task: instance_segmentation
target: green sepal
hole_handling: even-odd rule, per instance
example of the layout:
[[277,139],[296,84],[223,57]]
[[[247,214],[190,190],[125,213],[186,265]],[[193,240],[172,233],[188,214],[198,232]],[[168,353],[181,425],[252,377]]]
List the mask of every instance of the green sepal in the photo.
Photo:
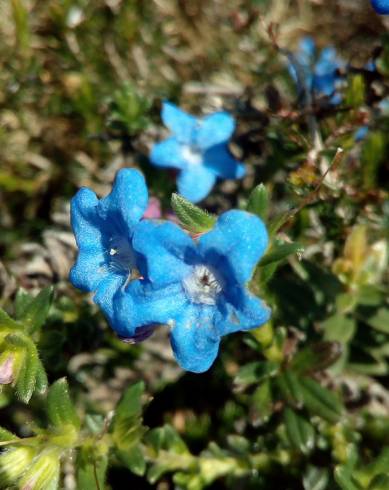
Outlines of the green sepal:
[[184,228],[193,233],[203,233],[212,229],[216,221],[216,217],[210,214],[206,211],[193,204],[180,195],[173,193],[171,199],[171,205],[179,220]]

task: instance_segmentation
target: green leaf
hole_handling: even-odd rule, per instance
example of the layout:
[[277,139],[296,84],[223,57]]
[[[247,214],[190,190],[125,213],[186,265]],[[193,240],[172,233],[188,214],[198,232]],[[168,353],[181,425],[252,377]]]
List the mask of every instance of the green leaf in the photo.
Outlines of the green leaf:
[[369,318],[367,322],[370,326],[377,330],[386,334],[389,334],[389,309],[387,308],[380,308],[375,314],[375,315]]
[[11,432],[6,429],[2,427],[0,427],[0,441],[2,442],[14,440],[18,440],[19,438]]
[[388,490],[389,488],[389,473],[387,474],[381,474],[376,476],[371,482],[368,488],[368,490]]
[[303,482],[304,490],[325,490],[328,488],[329,474],[328,470],[324,468],[320,468],[312,466],[309,466],[303,477]]
[[146,461],[143,455],[143,453],[140,447],[136,445],[131,451],[118,450],[118,456],[121,461],[130,471],[139,476],[144,476],[146,469]]
[[247,207],[247,211],[257,215],[263,220],[266,221],[268,215],[269,203],[269,195],[267,190],[265,186],[261,183],[253,189],[249,197]]
[[49,389],[47,399],[47,411],[50,422],[54,427],[62,428],[67,425],[71,425],[78,429],[80,428],[80,420],[78,416],[69,394],[68,385],[66,378],[61,378],[54,383]]
[[327,420],[334,423],[337,422],[343,413],[343,405],[337,396],[329,390],[323,387],[313,379],[307,377],[299,378],[299,384],[301,387],[301,393],[304,405],[313,415],[318,415]]
[[324,333],[325,340],[335,342],[339,342],[343,344],[347,343],[354,337],[356,329],[356,323],[354,319],[346,316],[342,314],[337,313],[321,323],[321,327]]
[[0,309],[0,328],[22,330],[24,326],[14,320],[1,308]]
[[255,391],[252,396],[252,400],[250,413],[250,417],[251,421],[254,426],[259,426],[267,422],[272,414],[273,410],[273,399],[272,388],[270,380],[266,378]]
[[306,420],[291,409],[287,407],[284,412],[284,421],[289,441],[293,446],[304,454],[309,454],[313,450],[315,442],[315,432],[313,426]]
[[355,481],[350,473],[350,469],[346,467],[342,466],[336,466],[334,474],[336,482],[342,490],[362,490],[362,487]]
[[263,267],[276,262],[280,262],[286,259],[289,255],[296,254],[296,253],[301,254],[304,249],[300,244],[296,243],[285,243],[277,241],[273,243],[272,247],[270,249],[261,260],[258,265],[259,267]]
[[146,430],[142,425],[142,398],[144,391],[144,382],[138,382],[128,388],[117,405],[111,427],[112,429],[113,439],[118,449],[129,451],[139,440]]
[[24,403],[28,403],[35,389],[36,385],[37,372],[40,366],[40,362],[35,344],[27,337],[18,335],[10,334],[6,339],[8,343],[24,350],[22,357],[20,366],[15,385],[17,397]]
[[295,406],[302,406],[303,402],[302,390],[299,382],[299,378],[291,370],[287,370],[276,378],[276,383],[284,399],[289,403]]
[[47,317],[50,307],[52,303],[54,291],[52,287],[48,287],[40,291],[38,295],[26,306],[22,315],[20,318],[20,322],[26,325],[30,332],[31,333],[35,331],[41,327],[44,323]]
[[247,364],[240,369],[234,379],[234,384],[244,387],[255,383],[259,383],[266,378],[275,375],[278,369],[278,364],[273,362],[267,361],[269,362],[264,361],[262,362],[254,362]]
[[20,319],[23,315],[28,305],[33,301],[34,297],[24,289],[23,288],[19,288],[16,294],[14,305],[15,318]]
[[76,470],[77,488],[84,490],[94,490],[98,489],[103,490],[105,486],[106,473],[108,464],[108,454],[100,454],[91,447],[82,447],[78,452],[76,463]]
[[171,199],[171,205],[179,220],[183,227],[193,233],[200,233],[209,231],[214,225],[216,221],[216,217],[196,206],[181,196],[174,193]]
[[37,359],[36,384],[35,389],[40,394],[44,393],[47,389],[48,385],[48,381],[46,372],[44,367],[40,359],[38,357]]
[[323,370],[330,366],[338,360],[342,352],[340,344],[336,342],[319,342],[310,345],[296,354],[291,361],[289,366],[295,373],[304,374],[311,373]]

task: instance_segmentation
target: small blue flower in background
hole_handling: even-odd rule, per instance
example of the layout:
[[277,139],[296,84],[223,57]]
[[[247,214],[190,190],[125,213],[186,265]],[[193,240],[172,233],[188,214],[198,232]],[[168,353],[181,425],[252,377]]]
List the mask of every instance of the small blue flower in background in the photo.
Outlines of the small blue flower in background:
[[[132,169],[121,169],[117,175],[111,193],[106,197],[99,200],[94,192],[87,188],[81,188],[71,202],[71,222],[79,251],[77,259],[70,273],[70,280],[74,286],[82,290],[95,293],[94,300],[102,309],[112,326],[115,324],[113,298],[116,293],[120,291],[135,271],[141,270],[141,260],[133,249],[132,242],[133,233],[147,207],[148,199],[148,192],[143,176],[139,171]],[[134,332],[133,336],[136,341],[139,334],[143,338],[144,332]]]
[[300,41],[298,53],[288,55],[289,61],[288,70],[295,81],[301,94],[306,96],[307,93],[322,96],[326,96],[330,98],[330,102],[335,105],[341,102],[341,97],[337,90],[338,82],[342,79],[337,71],[345,65],[337,55],[335,49],[331,47],[327,47],[321,50],[320,54],[317,55],[315,42],[311,37],[307,36]]
[[371,2],[372,6],[377,13],[385,15],[385,14],[389,14],[389,0],[371,0]]
[[186,113],[170,102],[164,102],[162,110],[162,121],[174,135],[154,146],[151,151],[150,160],[154,165],[162,167],[171,167],[179,169],[177,184],[179,193],[192,202],[197,202],[203,199],[208,195],[215,183],[217,178],[232,179],[237,179],[245,176],[245,167],[233,158],[228,149],[227,144],[235,128],[234,118],[226,112],[217,112],[199,119]]
[[258,298],[250,293],[246,287],[257,263],[267,247],[268,237],[265,226],[259,218],[244,211],[232,210],[221,215],[213,229],[195,241],[174,223],[144,220],[136,227],[133,238],[133,248],[144,256],[148,275],[147,286],[143,287],[135,281],[130,283],[125,290],[130,294],[118,294],[114,301],[115,317],[121,324],[131,326],[130,337],[134,328],[146,324],[164,323],[171,327],[171,343],[176,358],[181,367],[191,372],[204,372],[211,366],[217,355],[221,337],[230,333],[257,328],[270,318],[270,309]]

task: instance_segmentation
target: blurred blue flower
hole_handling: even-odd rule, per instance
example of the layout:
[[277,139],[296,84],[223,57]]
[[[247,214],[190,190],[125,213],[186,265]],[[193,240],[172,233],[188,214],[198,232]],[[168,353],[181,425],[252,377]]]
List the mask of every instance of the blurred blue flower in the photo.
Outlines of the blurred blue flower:
[[259,299],[248,291],[245,285],[250,279],[257,263],[267,247],[268,239],[266,228],[260,219],[244,211],[232,210],[221,215],[213,229],[195,241],[174,223],[144,220],[134,229],[133,248],[144,256],[148,276],[146,288],[135,281],[129,283],[124,294],[118,293],[114,302],[116,320],[122,329],[128,328],[128,336],[132,336],[137,327],[147,324],[163,323],[171,327],[171,343],[177,361],[184,369],[194,372],[203,372],[209,368],[217,356],[221,337],[230,333],[256,328],[266,322],[270,316],[270,309]]
[[377,13],[385,15],[385,14],[389,14],[389,0],[371,0],[371,2],[372,6]]
[[193,202],[198,202],[208,195],[215,183],[217,178],[236,179],[245,176],[245,167],[233,158],[228,149],[227,144],[235,128],[234,118],[226,112],[217,112],[199,119],[186,113],[170,102],[164,102],[161,115],[164,123],[174,135],[167,139],[154,145],[151,152],[150,159],[153,164],[160,167],[172,167],[180,170],[177,181],[178,190],[184,197]]
[[[87,188],[81,188],[71,201],[71,222],[79,251],[76,262],[70,272],[70,280],[75,287],[88,292],[95,292],[94,300],[101,308],[114,329],[115,325],[113,298],[134,275],[139,277],[139,270],[143,271],[140,258],[133,248],[132,241],[134,231],[146,209],[148,201],[148,194],[146,185],[142,174],[134,169],[121,169],[117,175],[111,193],[107,196],[99,200],[94,192]],[[140,331],[133,331],[134,340],[143,338],[144,332]]]
[[338,83],[341,79],[338,70],[345,65],[338,56],[334,48],[328,47],[322,49],[319,55],[317,55],[315,42],[311,37],[307,36],[300,41],[298,52],[288,56],[289,60],[288,71],[294,79],[301,95],[306,97],[307,94],[312,94],[329,97],[331,104],[337,104],[341,102],[341,97],[337,90]]

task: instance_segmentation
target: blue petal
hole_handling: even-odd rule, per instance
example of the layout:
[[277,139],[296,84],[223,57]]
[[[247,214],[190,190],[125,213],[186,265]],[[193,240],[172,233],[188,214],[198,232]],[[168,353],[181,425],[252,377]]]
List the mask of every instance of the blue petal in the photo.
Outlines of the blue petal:
[[199,238],[198,247],[199,251],[205,260],[223,275],[228,282],[244,284],[251,278],[254,268],[266,249],[268,244],[268,235],[264,223],[256,216],[247,212],[238,210],[232,210],[222,214],[218,219],[214,228],[209,232],[203,235]]
[[121,337],[130,338],[136,337],[139,331],[143,327],[153,325],[169,324],[173,322],[175,317],[181,312],[186,299],[184,293],[180,284],[174,284],[164,288],[154,289],[145,281],[140,281],[136,280],[131,282],[125,289],[118,291],[114,299],[114,329]]
[[171,167],[175,168],[182,169],[186,168],[188,164],[182,153],[182,146],[175,137],[172,137],[154,145],[151,151],[150,158],[151,163],[156,166],[163,167]]
[[111,193],[100,201],[98,208],[99,215],[108,223],[115,228],[118,235],[124,235],[128,238],[131,237],[133,228],[143,215],[147,207],[148,201],[148,192],[143,175],[138,170],[126,168],[119,171],[116,176]]
[[93,298],[94,302],[100,307],[111,326],[115,331],[115,303],[114,299],[117,292],[121,290],[126,280],[126,276],[124,275],[110,273],[106,275],[106,276],[100,283]]
[[206,149],[212,146],[228,141],[233,133],[235,128],[235,122],[233,117],[228,112],[219,112],[206,116],[202,119],[196,132],[196,146],[202,149]]
[[196,258],[196,253],[194,241],[176,224],[169,222],[160,222],[149,220],[144,220],[136,227],[133,238],[133,247],[140,255],[145,263],[146,272],[147,278],[154,288],[163,287],[181,280],[191,272],[192,265]]
[[299,61],[302,65],[309,66],[313,62],[315,55],[316,51],[316,47],[315,42],[313,38],[309,36],[304,36],[301,40],[299,44],[299,48],[298,53]]
[[192,144],[195,130],[197,123],[197,119],[193,116],[183,111],[175,105],[167,101],[163,103],[161,116],[164,123],[176,137],[179,143],[186,144]]
[[376,12],[383,15],[389,14],[389,0],[372,0],[372,5]]
[[239,331],[244,331],[258,327],[269,321],[271,314],[271,310],[265,305],[263,301],[242,288],[236,287],[228,288],[224,296],[223,301],[218,304],[218,313],[216,323],[220,335],[225,335]]
[[246,172],[245,166],[238,161],[234,159],[228,149],[227,145],[222,144],[209,148],[204,155],[204,165],[219,177],[227,179],[238,179],[243,177]]
[[73,285],[78,288],[87,291],[91,291],[95,290],[98,284],[106,274],[104,250],[102,245],[104,237],[103,236],[104,225],[97,214],[97,210],[98,200],[94,192],[86,188],[81,188],[71,201],[71,223],[79,250],[78,256],[75,264],[71,270],[69,278]]
[[200,201],[206,197],[210,192],[214,185],[216,180],[216,175],[213,170],[201,164],[191,164],[186,170],[181,171],[177,179],[177,185],[179,193],[191,202],[195,203]]
[[176,320],[176,325],[172,328],[170,336],[173,351],[177,361],[182,368],[188,371],[199,373],[203,372],[209,369],[217,356],[220,342],[220,338],[215,329],[214,324],[214,317],[215,311],[214,307],[201,305],[193,305],[188,303],[184,309],[183,307],[182,313]]

